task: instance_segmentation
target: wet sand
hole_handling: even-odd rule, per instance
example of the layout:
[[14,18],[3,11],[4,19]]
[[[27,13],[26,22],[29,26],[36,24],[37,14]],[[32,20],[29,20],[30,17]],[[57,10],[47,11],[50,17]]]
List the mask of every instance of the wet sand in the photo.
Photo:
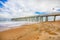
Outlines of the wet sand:
[[15,28],[21,27],[23,25],[27,24],[27,25],[36,23],[37,22],[33,22],[23,21],[10,21],[6,22],[1,22],[0,25],[0,32],[3,31]]
[[12,29],[6,31],[0,32],[0,40],[60,40],[60,21],[55,21],[57,22],[50,21],[52,22],[46,22],[36,23],[38,24],[34,23],[36,24],[24,25],[18,28]]

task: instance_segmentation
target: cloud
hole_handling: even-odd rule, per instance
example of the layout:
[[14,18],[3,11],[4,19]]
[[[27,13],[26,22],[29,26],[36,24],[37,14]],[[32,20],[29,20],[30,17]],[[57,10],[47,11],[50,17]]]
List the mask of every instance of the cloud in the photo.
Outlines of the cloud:
[[[13,1],[12,0],[8,1],[6,4],[2,4],[5,6],[1,9],[0,10],[3,10],[1,11],[0,11],[0,15],[3,15],[6,17],[10,16],[13,17],[18,17],[27,16],[36,15],[27,7],[26,7],[23,1],[20,2],[19,0],[16,2],[15,0]],[[1,14],[1,13],[2,13],[3,14]]]
[[36,15],[35,12],[40,12],[38,11],[45,12],[52,12],[52,8],[60,7],[59,4],[60,6],[59,2],[60,4],[59,0],[52,0],[54,1],[51,0],[47,1],[49,0],[43,1],[45,0],[7,0],[9,1],[4,4],[5,3],[1,3],[5,6],[4,7],[0,9],[1,11],[0,10],[0,14],[3,18],[3,16],[8,18],[19,17],[27,16]]

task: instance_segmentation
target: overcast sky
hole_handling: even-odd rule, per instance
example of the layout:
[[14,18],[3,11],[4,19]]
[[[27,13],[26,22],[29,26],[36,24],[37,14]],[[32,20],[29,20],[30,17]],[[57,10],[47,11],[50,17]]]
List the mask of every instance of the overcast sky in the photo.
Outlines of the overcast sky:
[[[54,7],[54,9],[59,8],[60,8],[60,0],[0,0],[0,17],[12,18],[13,17],[21,17],[26,16],[37,15],[36,12],[51,12],[52,12]],[[41,14],[42,14],[43,13],[41,13]]]

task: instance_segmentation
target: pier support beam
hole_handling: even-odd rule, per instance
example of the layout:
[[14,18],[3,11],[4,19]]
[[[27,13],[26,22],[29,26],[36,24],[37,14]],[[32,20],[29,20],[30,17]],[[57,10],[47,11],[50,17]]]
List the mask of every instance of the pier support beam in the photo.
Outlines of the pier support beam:
[[43,22],[43,16],[40,17],[40,22]]
[[48,21],[48,16],[46,16],[46,21]]
[[54,16],[54,22],[56,20],[56,16]]

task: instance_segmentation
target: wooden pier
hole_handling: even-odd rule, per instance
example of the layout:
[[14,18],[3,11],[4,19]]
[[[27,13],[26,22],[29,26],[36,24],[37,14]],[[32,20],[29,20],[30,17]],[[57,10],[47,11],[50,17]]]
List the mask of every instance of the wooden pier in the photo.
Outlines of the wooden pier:
[[[46,23],[46,21],[50,20],[48,18],[52,16],[54,16],[53,21],[56,21],[56,16],[60,16],[60,13],[52,13],[50,14],[44,14],[32,16],[26,17],[14,18],[13,17],[12,21],[27,21],[31,22],[29,21],[34,22],[45,22],[43,21],[44,19]],[[45,19],[44,18],[45,16]]]

